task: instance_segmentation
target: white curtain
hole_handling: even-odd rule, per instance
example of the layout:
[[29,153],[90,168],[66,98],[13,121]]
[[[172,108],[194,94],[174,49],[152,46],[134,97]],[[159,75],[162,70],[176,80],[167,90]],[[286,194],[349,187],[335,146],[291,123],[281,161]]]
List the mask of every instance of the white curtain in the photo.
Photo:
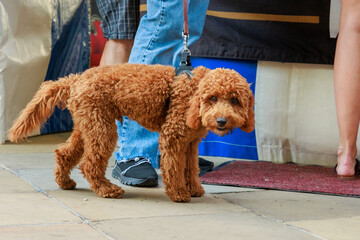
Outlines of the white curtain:
[[47,0],[34,0],[30,1],[16,0],[2,0],[0,3],[0,14],[1,18],[0,33],[0,142],[3,143],[6,138],[6,132],[11,126],[12,122],[32,97],[45,77],[50,56],[51,46],[51,1]]
[[263,160],[282,163],[285,162],[293,162],[303,164],[313,164],[327,166],[333,166],[336,162],[338,142],[339,138],[338,131],[334,96],[333,77],[333,66],[327,65],[303,64],[268,62],[259,62],[258,65],[255,98],[256,137],[257,141],[259,160]]

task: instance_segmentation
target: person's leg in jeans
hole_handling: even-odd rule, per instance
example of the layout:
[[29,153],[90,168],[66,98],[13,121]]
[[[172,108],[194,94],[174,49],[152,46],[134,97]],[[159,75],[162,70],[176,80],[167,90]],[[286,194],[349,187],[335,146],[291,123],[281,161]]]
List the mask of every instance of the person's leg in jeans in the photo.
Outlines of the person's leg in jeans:
[[[128,62],[139,22],[139,0],[96,0],[99,11],[102,19],[101,26],[104,36],[107,40],[101,57],[100,66],[107,65],[121,64],[127,62]],[[125,169],[129,170],[127,174],[130,173],[140,178],[140,182],[134,182],[133,179],[126,180],[125,173],[121,181],[125,183],[140,184],[157,185],[157,176],[156,172],[149,163],[144,162],[140,165],[138,161],[139,167],[134,169],[128,169],[128,164],[132,165],[135,160],[132,161],[120,163],[116,161],[115,166],[117,166],[116,170],[119,170],[118,166],[120,165]],[[145,181],[141,178],[144,173],[147,178],[153,179],[153,181]],[[113,171],[113,176],[119,179],[117,172]],[[129,145],[129,149],[136,151],[136,145],[134,149]],[[129,126],[128,130],[132,131]]]
[[[182,39],[183,19],[183,6],[181,0],[147,0],[147,14],[141,19],[130,57],[129,63],[174,65],[176,68],[179,64],[179,55],[183,47]],[[154,133],[145,129],[135,122],[124,117],[122,124],[118,121],[118,130],[120,146],[119,150],[115,156],[117,162],[113,171],[113,176],[126,184],[138,186],[157,186],[157,174],[155,178],[153,172],[149,170],[150,165],[150,161],[154,167],[159,167],[158,138],[158,133]],[[190,34],[189,45],[200,38],[203,28],[209,0],[188,0],[188,6],[189,30]]]
[[354,0],[342,0],[341,4],[341,8],[340,26],[335,58],[334,68],[335,96],[338,122],[340,139],[338,151],[338,157],[336,170],[339,177],[352,177],[355,173],[354,167],[356,163],[355,158],[357,154],[356,140],[357,140],[360,117],[360,29],[360,1]]

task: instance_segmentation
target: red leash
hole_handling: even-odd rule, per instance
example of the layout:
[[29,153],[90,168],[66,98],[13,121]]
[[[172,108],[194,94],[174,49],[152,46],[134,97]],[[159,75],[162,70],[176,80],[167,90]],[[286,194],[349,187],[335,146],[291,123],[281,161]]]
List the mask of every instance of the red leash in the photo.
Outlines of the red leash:
[[183,4],[184,18],[184,35],[188,35],[187,36],[189,35],[188,24],[188,11],[187,0],[183,0]]

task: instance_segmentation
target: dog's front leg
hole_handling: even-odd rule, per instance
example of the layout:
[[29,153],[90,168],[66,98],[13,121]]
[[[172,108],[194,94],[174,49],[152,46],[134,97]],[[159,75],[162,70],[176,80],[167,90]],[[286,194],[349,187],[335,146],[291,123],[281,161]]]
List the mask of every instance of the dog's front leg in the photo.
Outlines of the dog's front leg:
[[185,176],[186,160],[186,152],[187,146],[183,146],[185,145],[178,142],[180,141],[174,137],[164,136],[164,134],[161,134],[159,140],[159,146],[161,154],[161,166],[163,182],[165,186],[166,193],[171,200],[175,202],[189,202],[191,199],[191,195],[187,188]]
[[196,139],[190,143],[186,152],[186,160],[187,164],[185,172],[185,177],[187,182],[188,190],[190,193],[192,197],[199,197],[203,196],[205,192],[203,188],[199,179],[199,173],[198,152],[198,146],[201,140],[202,139]]

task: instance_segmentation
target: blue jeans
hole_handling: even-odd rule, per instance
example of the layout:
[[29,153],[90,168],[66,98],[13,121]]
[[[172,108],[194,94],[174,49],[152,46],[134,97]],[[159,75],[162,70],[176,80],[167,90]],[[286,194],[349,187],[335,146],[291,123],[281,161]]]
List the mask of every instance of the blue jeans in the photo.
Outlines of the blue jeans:
[[[179,55],[183,48],[182,38],[183,22],[183,6],[181,0],[147,0],[147,14],[141,18],[130,57],[129,62],[132,63],[172,65],[178,68],[179,64]],[[150,160],[154,168],[159,168],[159,159],[158,140],[159,134],[145,129],[136,122],[124,117],[123,123],[117,122],[120,148],[115,157],[117,161],[125,160],[136,157],[144,157]],[[189,40],[189,45],[199,39],[203,29],[209,0],[188,0]]]

